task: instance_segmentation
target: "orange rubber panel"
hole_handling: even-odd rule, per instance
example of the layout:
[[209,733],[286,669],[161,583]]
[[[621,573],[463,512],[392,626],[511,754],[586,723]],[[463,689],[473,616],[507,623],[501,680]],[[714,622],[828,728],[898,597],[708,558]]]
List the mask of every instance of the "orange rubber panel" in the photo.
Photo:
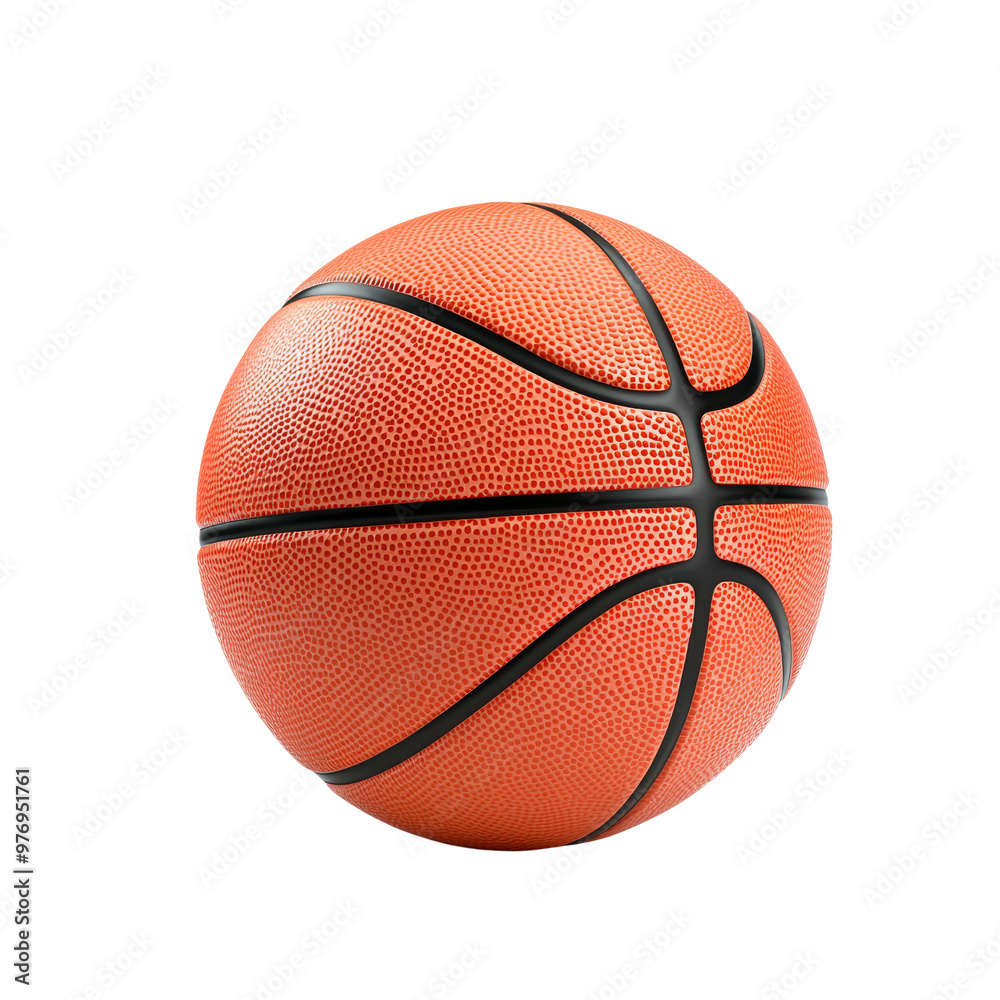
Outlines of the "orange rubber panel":
[[668,326],[691,384],[698,390],[713,391],[733,385],[745,375],[750,363],[752,344],[747,312],[733,292],[702,266],[669,244],[635,227],[606,216],[559,205],[552,206],[578,219],[600,234],[621,253],[646,287]]
[[663,770],[637,805],[598,839],[624,831],[656,816],[687,798],[735,760],[758,736],[774,712],[780,698],[782,675],[780,642],[769,611],[758,596],[738,583],[722,582],[714,593],[706,649],[699,679],[684,728]]
[[693,615],[694,596],[691,588],[680,583],[633,596],[590,623],[483,708],[432,745],[391,770],[351,785],[331,786],[337,794],[380,819],[421,836],[461,846],[512,850],[559,846],[589,834],[615,812],[637,786],[656,753],[674,705]]
[[720,507],[715,516],[715,551],[721,558],[745,564],[761,573],[777,591],[788,618],[792,641],[793,660],[790,686],[794,681],[807,653],[816,627],[825,590],[831,552],[832,522],[829,509],[824,506],[799,504],[781,505],[755,505]]
[[376,285],[422,298],[488,328],[552,362],[584,376],[620,387],[643,390],[666,389],[670,383],[667,368],[639,305],[625,281],[606,255],[589,239],[564,220],[538,207],[513,203],[488,203],[441,211],[402,223],[359,243],[316,272],[296,290],[332,281],[353,281]]
[[695,536],[693,512],[684,508],[606,513],[580,512],[392,526],[346,528],[222,541],[202,548],[198,554],[202,580],[215,630],[239,683],[268,727],[303,765],[320,773],[338,770],[364,760],[393,745],[441,713],[580,604],[615,583],[652,567],[683,561],[694,553]]
[[727,409],[707,413],[702,420],[702,428],[713,480],[722,484],[745,483],[781,484],[825,488],[829,482],[822,448],[812,415],[799,384],[774,340],[759,323],[765,350],[765,372],[757,391],[745,401]]
[[302,510],[506,495],[672,486],[690,483],[691,465],[681,421],[674,414],[622,407],[601,402],[557,386],[449,330],[389,306],[350,298],[318,297],[298,301],[276,313],[248,348],[225,390],[210,429],[201,466],[197,517],[201,525]]

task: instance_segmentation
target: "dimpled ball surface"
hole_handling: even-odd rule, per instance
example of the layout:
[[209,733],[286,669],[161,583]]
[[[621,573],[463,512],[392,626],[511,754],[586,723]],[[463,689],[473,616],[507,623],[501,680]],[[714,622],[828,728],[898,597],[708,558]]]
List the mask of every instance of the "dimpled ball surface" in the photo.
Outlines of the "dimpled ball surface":
[[[273,316],[252,342],[226,388],[207,437],[198,489],[198,524],[223,531],[200,548],[199,567],[212,622],[236,678],[264,722],[299,762],[329,779],[334,792],[381,820],[423,837],[480,848],[531,849],[612,835],[657,815],[690,795],[736,758],[759,734],[798,672],[816,626],[830,558],[830,516],[825,504],[799,495],[827,487],[827,474],[816,429],[799,385],[774,340],[757,324],[764,369],[742,398],[754,357],[754,326],[738,298],[708,272],[667,243],[612,218],[564,207],[495,203],[436,212],[367,239],[320,269],[296,291],[330,285],[331,293],[296,298]],[[361,510],[375,523],[317,526],[305,512],[355,516]],[[402,295],[447,312],[413,310],[385,301],[387,292]],[[696,487],[719,499],[703,511],[683,492]],[[480,343],[452,327],[464,320],[495,340]],[[684,399],[705,400],[695,420],[684,415]],[[455,718],[461,699],[480,697],[481,704]],[[449,515],[426,519],[440,502],[451,503]],[[241,537],[225,536],[234,521],[248,525]],[[676,352],[664,350],[657,313]]]

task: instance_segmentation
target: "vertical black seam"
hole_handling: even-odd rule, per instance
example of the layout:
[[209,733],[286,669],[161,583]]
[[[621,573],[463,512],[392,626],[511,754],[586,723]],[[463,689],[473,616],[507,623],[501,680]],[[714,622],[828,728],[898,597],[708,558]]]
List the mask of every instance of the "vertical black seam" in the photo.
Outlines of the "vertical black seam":
[[[714,483],[702,426],[705,414],[734,406],[754,395],[764,376],[766,364],[762,335],[753,317],[748,315],[752,349],[747,371],[734,385],[718,390],[697,390],[691,383],[674,339],[651,294],[625,257],[596,230],[560,209],[538,204],[532,206],[561,218],[595,243],[621,274],[641,308],[667,367],[670,382],[668,390],[649,392],[624,390],[578,376],[537,356],[504,337],[424,300],[359,283],[337,282],[310,287],[285,303],[316,295],[345,295],[377,301],[414,313],[477,342],[541,376],[579,392],[623,405],[653,408],[677,415],[684,428],[692,470],[692,482],[684,488],[684,504],[694,511],[697,527],[696,549],[692,558],[680,564],[653,569],[606,589],[569,614],[471,692],[418,731],[374,757],[338,771],[321,774],[330,784],[344,784],[367,779],[405,761],[449,732],[520,677],[593,618],[587,618],[619,593],[632,594],[642,581],[641,589],[683,582],[693,587],[695,604],[692,625],[673,711],[655,757],[631,795],[611,818],[577,843],[588,841],[611,829],[641,801],[663,771],[684,729],[702,671],[714,595],[720,582],[735,582],[754,592],[769,611],[780,639],[782,666],[782,698],[788,687],[792,662],[791,635],[784,607],[772,584],[749,566],[720,558],[715,550],[714,519],[719,507],[734,504],[732,488]],[[206,541],[216,541],[223,531],[256,534],[263,528],[288,531],[290,525],[267,517],[254,522],[277,522],[213,526]],[[748,487],[761,493],[738,498],[745,504],[773,502],[766,486]],[[292,516],[291,526],[311,531],[316,513]]]
[[647,287],[623,255],[606,238],[584,222],[552,206],[531,204],[564,220],[596,244],[612,262],[632,290],[661,351],[671,379],[667,406],[679,417],[684,428],[692,471],[691,488],[696,497],[692,504],[696,519],[696,551],[689,564],[695,595],[695,612],[675,704],[660,747],[635,790],[610,819],[576,843],[586,842],[608,831],[632,811],[658,779],[674,750],[686,724],[702,670],[715,591],[719,583],[729,580],[747,587],[765,603],[779,637],[782,666],[781,698],[786,694],[792,663],[791,637],[786,614],[772,586],[760,575],[751,570],[752,576],[730,568],[740,565],[720,558],[715,551],[714,517],[723,500],[713,479],[702,426],[704,414],[742,402],[757,390],[765,370],[762,338],[755,322],[750,316],[752,351],[747,373],[734,386],[716,391],[701,391],[693,388],[670,329]]

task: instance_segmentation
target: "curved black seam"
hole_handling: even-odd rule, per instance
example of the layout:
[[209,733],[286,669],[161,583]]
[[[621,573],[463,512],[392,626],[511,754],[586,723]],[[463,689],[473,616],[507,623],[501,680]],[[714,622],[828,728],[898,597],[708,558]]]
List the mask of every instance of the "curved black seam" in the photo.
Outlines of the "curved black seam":
[[[199,539],[202,546],[235,539],[351,527],[397,525],[445,521],[591,511],[635,510],[691,506],[698,496],[690,485],[676,487],[498,496],[404,504],[386,504],[301,511],[243,519],[206,526],[200,530]],[[719,486],[715,496],[718,507],[763,504],[800,504],[827,505],[825,490],[807,487],[747,484]]]
[[680,378],[682,383],[687,381],[685,370],[676,345],[660,312],[644,283],[618,250],[598,232],[573,216],[553,207],[536,203],[527,203],[534,207],[546,211],[562,219],[579,230],[607,256],[627,283],[638,303],[657,342],[670,376],[671,387],[675,386]]
[[689,406],[701,416],[708,411],[727,408],[748,398],[758,387],[764,372],[764,362],[762,338],[754,318],[748,314],[752,349],[747,371],[741,379],[731,386],[717,390],[699,390],[692,386],[679,352],[668,326],[648,289],[622,254],[604,237],[585,223],[571,215],[553,207],[536,203],[526,203],[534,207],[546,211],[562,219],[581,232],[599,247],[623,277],[636,299],[659,346],[669,373],[671,388],[665,392],[670,397],[685,396]]
[[752,591],[764,604],[771,616],[778,636],[782,663],[782,681],[779,700],[784,698],[790,682],[792,666],[792,642],[789,622],[783,603],[773,585],[762,574],[746,564],[720,558],[722,582],[735,582]]
[[680,681],[666,730],[654,757],[636,788],[614,814],[599,827],[572,843],[582,844],[601,836],[628,814],[646,794],[662,771],[672,753],[687,720],[700,675],[701,665],[705,651],[715,584],[704,581],[694,587],[694,613]]
[[[576,843],[588,841],[614,826],[638,803],[659,776],[685,725],[701,671],[715,586],[726,579],[745,585],[765,603],[778,631],[782,663],[782,698],[787,689],[792,659],[791,636],[784,608],[769,581],[746,565],[719,559],[714,550],[714,511],[727,503],[728,488],[714,483],[700,421],[706,413],[736,405],[755,393],[767,369],[762,336],[754,318],[748,315],[752,346],[749,369],[737,383],[721,390],[701,391],[692,386],[671,333],[645,285],[618,250],[591,227],[560,210],[543,205],[533,206],[562,218],[592,240],[612,262],[635,295],[660,348],[670,377],[670,388],[660,391],[627,390],[581,376],[542,358],[486,328],[424,300],[387,289],[356,282],[331,282],[306,289],[289,299],[286,305],[316,295],[339,295],[379,302],[411,313],[476,342],[541,377],[592,398],[632,408],[662,410],[676,414],[684,425],[693,477],[683,506],[693,508],[698,528],[695,556],[681,565],[692,575],[689,581],[695,590],[695,611],[679,688],[667,730],[653,761],[630,797],[607,822]],[[454,728],[524,674],[583,625],[585,621],[549,648],[542,641],[556,639],[583,609],[601,608],[603,599],[630,581],[622,581],[579,606],[465,697],[428,724],[385,751],[348,768],[319,775],[330,784],[345,784],[371,777],[403,762]],[[739,498],[748,503],[782,502],[770,498],[786,487],[752,486],[753,495]],[[825,502],[822,498],[788,502]],[[533,662],[531,656],[548,649]]]
[[767,607],[778,633],[782,662],[781,698],[787,689],[791,670],[791,639],[788,621],[781,601],[771,584],[759,573],[743,564],[720,560],[727,567],[720,570],[721,576],[714,580],[703,577],[694,582],[695,611],[680,682],[666,730],[655,755],[639,783],[621,807],[601,826],[573,843],[581,844],[597,838],[613,827],[630,812],[647,793],[661,773],[676,745],[687,719],[697,686],[705,653],[713,598],[718,585],[725,582],[735,582],[752,591]]
[[678,583],[691,583],[691,560],[653,568],[636,574],[606,588],[575,608],[453,705],[407,737],[383,751],[354,765],[331,772],[319,773],[319,777],[329,784],[349,784],[372,777],[402,763],[441,738],[497,696],[584,627],[627,599],[649,590]]
[[[675,352],[679,374],[675,375],[667,361],[671,384],[666,390],[638,390],[626,389],[586,377],[545,359],[503,336],[466,318],[420,298],[379,286],[356,282],[330,282],[312,286],[289,298],[282,308],[310,297],[346,297],[387,305],[426,320],[472,341],[545,380],[595,400],[633,409],[643,409],[674,413],[679,416],[680,396],[686,397],[688,407],[700,417],[709,411],[723,409],[742,401],[754,392],[763,375],[765,365],[762,338],[754,318],[748,314],[752,347],[750,363],[746,373],[740,381],[725,389],[706,391],[695,389],[687,379],[679,355]],[[647,294],[647,304],[639,302],[644,311],[657,308]],[[661,335],[654,330],[659,345]],[[647,312],[647,319],[652,327],[652,319]],[[659,325],[666,329],[661,318]]]
[[[699,584],[695,589],[695,613],[677,699],[668,726],[654,759],[631,795],[610,819],[578,842],[588,841],[611,828],[633,809],[660,775],[683,730],[702,669],[715,584],[725,579],[724,569],[732,580],[737,564],[720,559],[715,552],[714,523],[719,486],[713,480],[701,420],[708,411],[731,407],[748,398],[757,390],[766,370],[762,336],[754,318],[750,316],[752,350],[747,372],[735,385],[712,393],[694,390],[670,330],[647,288],[623,255],[593,228],[563,211],[544,205],[534,205],[561,218],[588,237],[607,255],[632,289],[657,340],[670,373],[671,402],[684,427],[692,471],[691,486],[698,497],[691,505],[696,517],[696,551],[690,562]],[[782,698],[786,692],[792,661],[791,638],[786,615],[769,582],[747,566],[749,573],[740,573],[743,583],[764,601],[778,630],[782,664]]]
[[581,375],[543,358],[513,341],[464,317],[417,297],[378,286],[355,282],[331,282],[312,286],[290,298],[283,308],[309,297],[324,296],[354,298],[390,306],[424,319],[476,343],[545,380],[590,398],[628,408],[671,412],[673,396],[671,390],[632,390],[615,386]]

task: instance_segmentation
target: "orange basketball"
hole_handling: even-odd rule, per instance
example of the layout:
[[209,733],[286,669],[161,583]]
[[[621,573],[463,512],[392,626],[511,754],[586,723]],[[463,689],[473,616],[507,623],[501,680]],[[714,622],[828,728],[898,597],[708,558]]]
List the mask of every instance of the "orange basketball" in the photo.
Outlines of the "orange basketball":
[[394,227],[345,252],[306,281],[255,337],[228,384],[209,431],[198,487],[201,577],[214,626],[236,678],[265,723],[296,759],[358,808],[414,834],[472,848],[529,849],[590,840],[627,830],[680,802],[734,760],[760,732],[795,677],[813,634],[829,568],[830,527],[823,453],[808,406],[778,346],[726,287],[687,256],[640,230],[602,215],[548,205],[494,203],[441,211]]

